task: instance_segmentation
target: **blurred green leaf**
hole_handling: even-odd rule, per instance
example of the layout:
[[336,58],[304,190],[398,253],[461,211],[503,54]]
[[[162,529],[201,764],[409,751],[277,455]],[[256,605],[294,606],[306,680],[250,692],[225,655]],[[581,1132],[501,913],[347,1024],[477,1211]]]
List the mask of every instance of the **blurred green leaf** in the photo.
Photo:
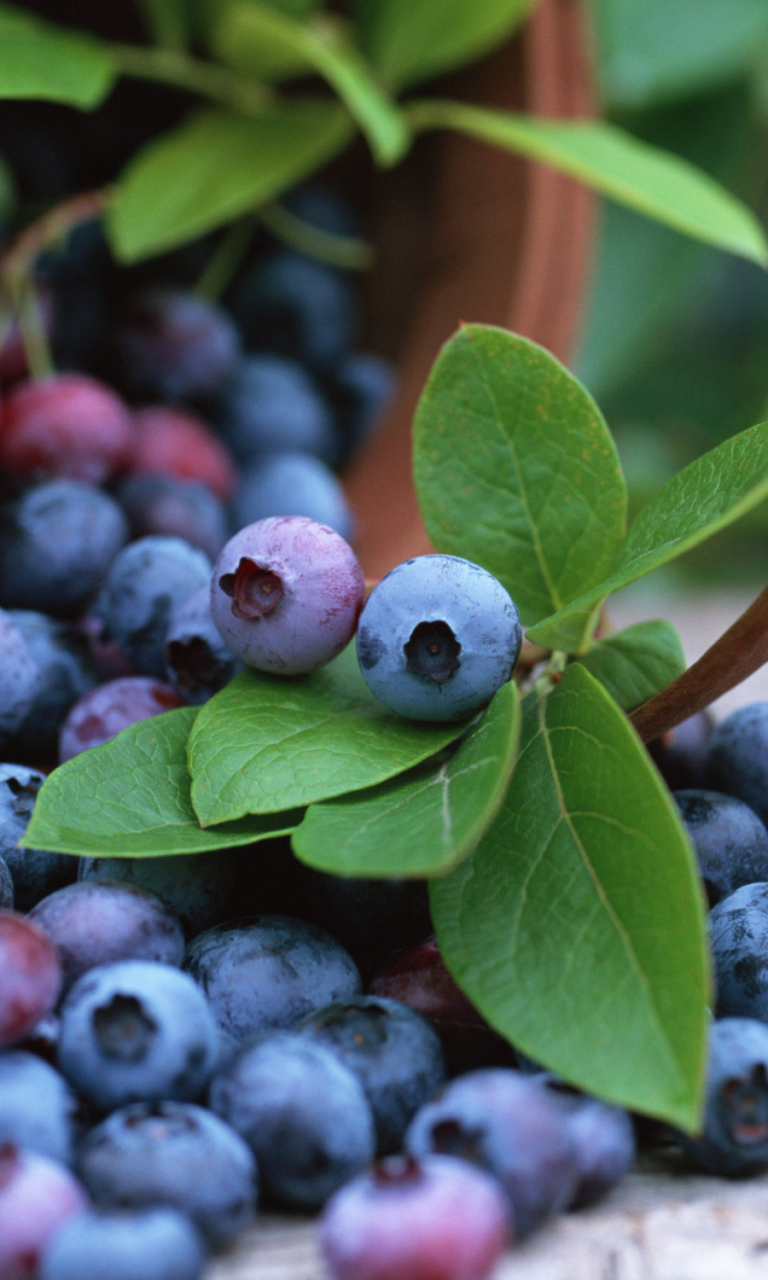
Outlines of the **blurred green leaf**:
[[145,26],[151,40],[161,47],[179,50],[184,50],[188,46],[191,29],[191,20],[190,7],[187,0],[136,0],[137,6],[142,14]]
[[480,5],[474,0],[356,0],[355,9],[363,49],[386,83],[401,88],[446,71],[478,57],[500,43],[519,26],[533,6],[536,0],[484,0]]
[[428,876],[447,872],[472,850],[497,813],[513,770],[520,730],[520,720],[517,688],[512,681],[499,690],[488,708],[469,730],[456,749],[375,788],[310,806],[293,840],[294,853],[305,863],[330,874],[361,877]]
[[415,129],[448,127],[555,167],[619,201],[690,236],[765,265],[768,260],[768,244],[758,221],[749,209],[708,176],[684,160],[643,143],[617,127],[603,122],[561,122],[544,120],[438,100],[413,102],[408,114]]
[[244,0],[225,9],[215,36],[214,46],[218,56],[237,69],[264,78],[279,79],[313,70],[323,76],[335,90],[363,131],[377,160],[384,165],[393,164],[408,148],[408,130],[402,113],[375,80],[371,70],[361,55],[347,39],[343,26],[327,17],[309,25],[301,22],[266,5]]
[[[496,575],[510,593],[526,626],[542,618],[557,599],[563,604],[603,577],[623,536],[627,497],[621,469],[610,433],[593,399],[549,352],[521,337],[491,326],[466,325],[446,344],[437,359],[419,403],[414,424],[414,476],[422,516],[435,549],[469,558]],[[581,621],[586,630],[589,611]]]
[[610,108],[637,107],[677,100],[702,91],[750,71],[768,52],[768,6],[764,0],[655,0],[644,3],[633,0],[592,0],[598,51],[598,70],[604,98]]
[[529,638],[535,642],[556,648],[572,648],[578,641],[583,613],[608,596],[674,559],[727,526],[768,497],[768,423],[761,423],[731,438],[702,456],[671,478],[652,502],[641,511],[618,550],[611,573],[602,581],[554,615],[529,629]]
[[0,98],[23,99],[40,99],[86,109],[93,109],[108,95],[115,81],[116,71],[108,52],[108,48],[89,36],[53,26],[22,10],[0,4]]
[[693,853],[671,796],[622,712],[580,663],[573,663],[549,697],[526,696],[520,754],[501,812],[475,850],[449,877],[431,881],[431,908],[441,950],[454,977],[491,1025],[525,1053],[588,1092],[693,1130],[699,1122],[704,1087],[710,982],[704,905]]
[[686,664],[681,638],[675,627],[665,620],[650,620],[633,625],[614,635],[595,642],[586,653],[580,656],[579,661],[603,686],[618,705],[626,712],[630,712],[664,688],[685,670]]
[[108,234],[117,258],[129,263],[172,248],[270,200],[317,169],[345,146],[353,135],[353,125],[345,110],[329,102],[304,99],[265,109],[262,114],[246,117],[219,112],[200,113],[176,130],[152,141],[135,156],[121,175],[107,221]]
[[195,853],[243,845],[291,832],[301,820],[301,811],[258,818],[250,817],[202,831],[190,802],[190,779],[186,762],[186,743],[198,709],[184,708],[157,716],[129,727],[101,747],[84,752],[53,771],[39,793],[25,839],[29,847],[84,856],[147,857]]

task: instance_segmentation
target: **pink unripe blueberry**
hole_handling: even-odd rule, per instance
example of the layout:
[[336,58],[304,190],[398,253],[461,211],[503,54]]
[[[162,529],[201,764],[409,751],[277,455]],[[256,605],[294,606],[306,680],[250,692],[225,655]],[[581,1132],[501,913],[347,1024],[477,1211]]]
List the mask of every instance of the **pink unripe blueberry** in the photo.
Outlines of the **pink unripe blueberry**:
[[320,1226],[320,1244],[333,1280],[482,1280],[489,1275],[510,1240],[509,1207],[502,1189],[491,1176],[464,1161],[448,1156],[431,1156],[419,1161],[406,1157],[394,1157],[378,1163],[370,1172],[347,1183],[327,1204]]
[[112,389],[92,378],[79,373],[61,373],[33,382],[26,382],[13,388],[4,402],[0,419],[0,465],[11,475],[25,478],[62,477],[100,484],[127,462],[131,448],[132,426],[130,414],[120,398]]
[[235,470],[233,461],[226,447],[200,418],[186,410],[166,405],[151,405],[137,412],[134,417],[134,441],[129,471],[141,473],[158,473],[181,481],[198,481],[204,483],[223,501],[228,501],[235,487]]
[[248,665],[285,676],[308,672],[332,660],[344,649],[353,636],[364,599],[364,577],[350,544],[330,528],[302,516],[273,517],[245,527],[225,545],[214,568],[211,591],[211,616],[227,646]]
[[[44,932],[22,915],[4,909],[0,914],[0,1047],[11,1044],[19,1040],[54,1008],[62,983],[61,965],[53,944]],[[4,1274],[0,1266],[0,1277]]]
[[72,706],[61,728],[59,740],[59,763],[63,763],[84,751],[104,744],[129,726],[184,705],[183,699],[169,684],[144,676],[129,676],[112,680],[89,691]]
[[84,1190],[67,1168],[39,1154],[20,1150],[9,1143],[0,1146],[0,1277],[4,1280],[33,1280],[37,1276],[40,1257],[62,1225],[87,1207],[88,1200]]

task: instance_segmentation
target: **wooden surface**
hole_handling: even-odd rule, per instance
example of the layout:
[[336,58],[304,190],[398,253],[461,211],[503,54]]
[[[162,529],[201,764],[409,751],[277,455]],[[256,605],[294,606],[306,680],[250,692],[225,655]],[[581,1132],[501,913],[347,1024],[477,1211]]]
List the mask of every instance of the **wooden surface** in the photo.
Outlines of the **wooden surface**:
[[[511,1249],[494,1272],[492,1280],[766,1280],[768,1276],[768,1176],[746,1182],[727,1182],[716,1178],[684,1175],[671,1164],[632,1173],[600,1207],[555,1218],[518,1249]],[[316,1247],[313,1222],[266,1215],[226,1258],[217,1259],[206,1274],[206,1280],[329,1280]]]

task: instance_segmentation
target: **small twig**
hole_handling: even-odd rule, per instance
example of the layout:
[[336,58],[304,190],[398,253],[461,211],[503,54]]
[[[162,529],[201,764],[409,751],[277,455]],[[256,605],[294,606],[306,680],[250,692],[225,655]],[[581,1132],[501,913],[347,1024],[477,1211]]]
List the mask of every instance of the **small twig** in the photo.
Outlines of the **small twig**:
[[137,46],[125,44],[110,44],[107,50],[122,74],[132,77],[150,80],[201,95],[228,107],[247,114],[258,113],[275,98],[267,86],[218,64],[193,57],[177,49],[172,48]]
[[768,586],[727,631],[707,650],[703,656],[667,687],[631,714],[630,721],[644,742],[651,741],[698,712],[747,678],[768,660]]
[[274,236],[290,247],[331,265],[347,270],[367,270],[373,265],[374,253],[373,246],[361,238],[328,232],[294,215],[282,204],[274,202],[260,208],[259,215],[262,223]]
[[256,216],[251,214],[239,219],[231,224],[220,239],[212,253],[195,287],[194,291],[197,295],[210,301],[218,301],[225,291],[240,267],[251,244],[256,228]]
[[112,188],[104,187],[82,193],[62,202],[25,228],[0,258],[0,273],[8,280],[19,280],[32,272],[37,258],[45,249],[68,234],[78,226],[101,216],[105,210],[112,196]]

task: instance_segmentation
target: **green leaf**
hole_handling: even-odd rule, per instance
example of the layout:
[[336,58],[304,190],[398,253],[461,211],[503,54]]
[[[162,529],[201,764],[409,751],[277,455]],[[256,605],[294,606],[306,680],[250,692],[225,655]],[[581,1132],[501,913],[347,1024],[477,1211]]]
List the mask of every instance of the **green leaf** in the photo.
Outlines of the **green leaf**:
[[665,564],[729,525],[768,496],[768,423],[762,423],[736,435],[702,456],[671,478],[652,502],[641,511],[618,550],[611,574],[591,590],[529,630],[529,638],[536,643],[567,649],[577,646],[584,611],[595,607],[609,595]]
[[187,0],[135,0],[142,15],[145,28],[150,40],[161,47],[177,50],[186,50],[189,43],[192,17]]
[[202,825],[237,819],[247,813],[269,813],[300,806],[378,784],[434,755],[462,733],[467,723],[433,724],[405,720],[390,712],[370,694],[359,672],[353,643],[336,661],[306,677],[282,678],[251,671],[241,674],[201,709],[188,743],[188,760],[193,779],[192,801]]
[[596,642],[578,660],[602,685],[625,712],[630,712],[664,688],[681,674],[687,668],[681,639],[675,627],[665,620],[650,620],[633,625],[610,637]]
[[270,200],[305,177],[343,148],[353,135],[352,121],[341,107],[322,101],[304,99],[283,103],[250,118],[215,111],[198,114],[176,130],[152,141],[135,156],[122,174],[107,220],[108,233],[116,255],[122,262],[132,262],[172,248]]
[[186,763],[186,742],[198,709],[184,708],[143,721],[122,731],[118,736],[101,747],[83,753],[53,771],[41,789],[22,844],[44,850],[89,856],[160,856],[195,853],[236,846],[291,832],[301,821],[301,812],[281,813],[269,818],[249,818],[202,831],[190,802],[190,780]]
[[590,185],[599,192],[699,240],[764,265],[768,262],[768,244],[758,220],[751,211],[712,178],[681,158],[642,142],[615,126],[604,122],[562,122],[536,119],[517,114],[472,107],[459,103],[432,100],[412,104],[408,113],[413,128],[450,127],[481,140],[550,165]]
[[511,681],[500,689],[490,705],[456,749],[378,787],[336,800],[310,806],[293,839],[294,852],[301,860],[322,871],[342,876],[430,876],[448,871],[470,853],[499,810],[514,766],[520,728],[517,688]]
[[692,1131],[699,1120],[705,1076],[709,983],[704,904],[692,850],[670,795],[623,714],[581,664],[574,663],[548,698],[532,693],[525,700],[521,751],[507,796],[498,818],[475,850],[449,877],[431,882],[432,913],[444,959],[466,993],[495,1028],[527,1054],[575,1084],[614,1103],[654,1115]]
[[361,43],[370,60],[388,85],[403,87],[451,69],[478,57],[500,43],[516,29],[527,15],[536,0],[484,0],[480,5],[474,0],[357,0],[355,12],[359,25]]
[[[554,600],[566,603],[603,577],[623,536],[626,506],[625,484],[612,438],[592,398],[552,355],[530,341],[497,328],[469,324],[460,330],[441,351],[419,403],[414,424],[414,476],[422,515],[432,543],[439,552],[461,555],[478,563],[498,577],[511,594],[526,625],[547,615]],[[589,612],[581,622],[587,630]]]
[[314,70],[324,77],[335,90],[365,134],[376,159],[384,165],[391,165],[407,151],[409,136],[404,115],[376,81],[371,70],[359,52],[350,44],[340,23],[326,16],[309,26],[266,5],[245,1],[226,8],[216,35],[214,47],[219,57],[238,69],[262,78],[281,78]]
[[644,108],[688,97],[754,70],[768,50],[768,7],[763,0],[666,0],[662,3],[637,4],[637,0],[592,0],[599,58],[599,73],[604,101],[612,108]]
[[19,99],[40,99],[86,109],[95,108],[110,92],[117,74],[107,48],[87,35],[73,32],[47,24],[30,14],[10,6],[0,5],[0,98]]

